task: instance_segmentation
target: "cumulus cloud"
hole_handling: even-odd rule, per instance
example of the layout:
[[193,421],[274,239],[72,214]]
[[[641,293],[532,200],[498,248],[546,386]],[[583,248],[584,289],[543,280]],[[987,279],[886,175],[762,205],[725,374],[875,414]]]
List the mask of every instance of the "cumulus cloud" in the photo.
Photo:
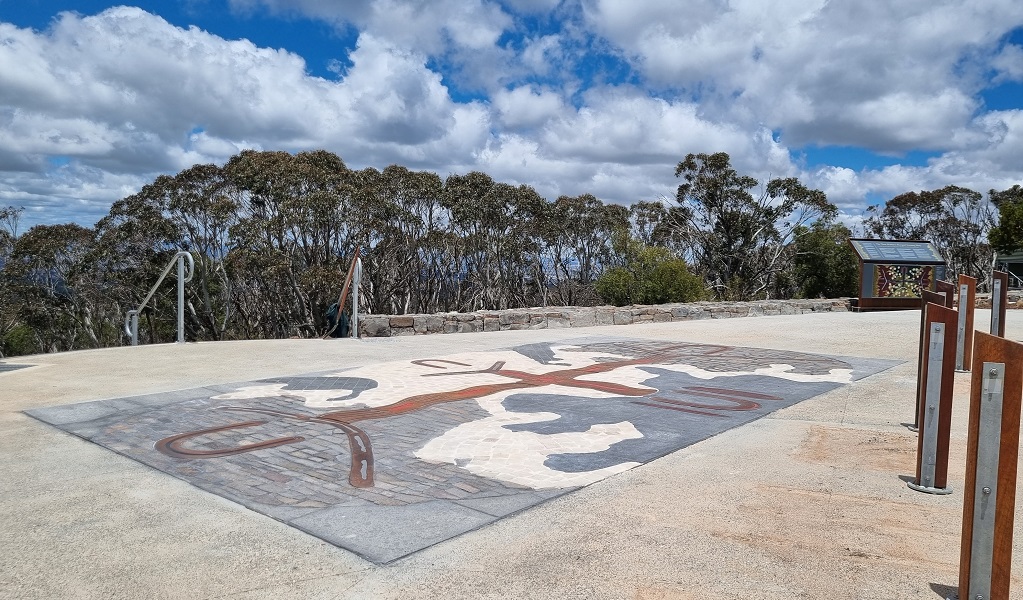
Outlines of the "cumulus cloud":
[[521,128],[531,128],[541,125],[565,112],[566,108],[564,101],[558,93],[547,90],[535,90],[530,86],[522,86],[511,90],[501,90],[493,95],[492,101],[501,121],[506,127],[514,129]]
[[511,25],[511,19],[497,4],[478,0],[379,0],[372,2],[356,0],[230,0],[230,4],[237,9],[248,11],[264,8],[279,14],[299,14],[323,20],[343,27],[354,26],[375,36],[388,39],[391,43],[404,48],[413,48],[430,55],[444,53],[448,44],[478,50],[491,48],[504,30]]
[[[137,8],[119,7],[88,18],[65,12],[47,32],[37,32],[0,23],[0,64],[15,67],[0,69],[0,169],[40,173],[49,155],[72,160],[82,168],[146,178],[162,172],[175,172],[197,162],[221,162],[244,147],[298,150],[326,147],[344,156],[365,156],[383,162],[403,160],[438,165],[459,154],[465,163],[487,141],[478,134],[489,130],[483,107],[453,103],[439,75],[426,67],[426,57],[367,34],[360,36],[345,79],[333,82],[308,75],[303,58],[283,50],[260,48],[247,41],[230,41],[194,28],[182,29]],[[54,197],[64,197],[52,175],[19,184],[37,190],[52,185]],[[35,196],[11,191],[0,192],[0,202],[17,203]],[[113,186],[104,200],[106,204],[121,196],[122,186]],[[446,154],[432,156],[424,149],[435,148]],[[467,122],[475,131],[466,135]]]
[[1023,82],[1023,46],[1012,44],[1007,44],[1002,49],[998,55],[992,60],[992,67],[997,70],[997,75],[994,79],[994,83],[1001,83],[1006,81],[1019,82]]
[[[1009,0],[980,3],[889,2],[884,0],[853,2],[728,3],[711,0],[693,3],[681,12],[668,0],[635,3],[624,0],[587,0],[585,15],[593,26],[618,45],[653,82],[680,89],[699,99],[706,109],[724,118],[741,116],[734,99],[750,118],[769,122],[772,128],[782,131],[787,143],[796,146],[811,143],[865,146],[876,151],[902,151],[912,147],[946,148],[948,130],[968,125],[976,108],[980,81],[970,60],[973,49],[992,44],[1023,21],[1023,5]],[[1002,55],[1011,60],[1011,50]]]
[[[501,0],[228,0],[234,12],[323,21],[357,40],[346,56],[336,57],[328,79],[312,76],[302,55],[193,28],[181,28],[138,8],[116,7],[88,17],[64,12],[42,32],[0,22],[0,203],[32,206],[28,219],[91,222],[103,215],[110,204],[162,173],[173,173],[198,162],[221,162],[245,148],[297,151],[328,148],[356,168],[396,163],[446,174],[481,169],[504,181],[531,185],[548,197],[589,193],[620,203],[674,196],[674,165],[689,152],[729,152],[736,168],[757,177],[798,176],[822,190],[850,216],[862,211],[866,199],[955,184],[981,190],[1006,188],[1023,178],[1018,158],[1023,152],[1023,110],[986,110],[982,94],[996,85],[1023,82],[1023,51],[1008,34],[1023,24],[1023,4],[1011,0],[930,2],[884,0],[759,3],[746,0],[695,0],[681,10],[674,0]],[[925,165],[855,170],[842,165],[806,165],[792,159],[803,147],[853,146],[891,157],[922,149],[935,155]]]

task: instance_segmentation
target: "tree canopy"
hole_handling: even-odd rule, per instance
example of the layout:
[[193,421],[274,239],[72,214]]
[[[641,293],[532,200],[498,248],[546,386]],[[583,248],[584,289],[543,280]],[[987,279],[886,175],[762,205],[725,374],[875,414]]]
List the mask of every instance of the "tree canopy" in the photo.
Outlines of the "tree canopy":
[[[296,153],[246,150],[222,165],[201,164],[161,177],[115,203],[94,227],[66,224],[19,228],[21,209],[0,207],[0,356],[124,344],[124,312],[138,305],[177,250],[190,250],[195,260],[195,276],[186,289],[186,339],[197,340],[318,336],[328,329],[327,308],[337,301],[345,274],[357,251],[365,261],[359,300],[363,312],[400,314],[555,305],[649,303],[710,298],[742,300],[772,297],[854,295],[856,262],[848,247],[849,229],[835,220],[838,211],[822,191],[809,188],[793,177],[761,181],[735,171],[726,153],[688,154],[674,169],[680,181],[674,202],[640,201],[628,207],[604,202],[589,193],[546,200],[529,186],[496,181],[483,171],[441,176],[400,166],[351,170],[338,155],[322,151]],[[951,186],[940,190],[906,193],[892,199],[865,222],[865,235],[932,239],[945,254],[954,273],[980,274],[990,263],[991,243],[1005,249],[1023,246],[1023,194],[1019,186],[989,194],[1002,219],[995,229],[992,205],[972,190]],[[176,339],[175,285],[165,283],[139,317],[143,344]]]

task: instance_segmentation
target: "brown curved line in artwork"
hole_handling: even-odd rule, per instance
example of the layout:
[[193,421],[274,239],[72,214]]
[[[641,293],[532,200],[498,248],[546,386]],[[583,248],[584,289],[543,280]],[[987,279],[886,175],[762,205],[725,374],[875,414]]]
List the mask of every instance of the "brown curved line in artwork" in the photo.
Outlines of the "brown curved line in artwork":
[[311,420],[326,422],[342,430],[347,436],[351,455],[349,477],[349,481],[355,488],[368,488],[374,486],[374,460],[371,442],[369,437],[363,430],[348,423],[315,418]]
[[447,367],[428,363],[445,363],[463,366],[472,366],[468,364],[444,359],[422,359],[420,360],[415,360],[411,361],[411,364],[440,369],[446,369]]
[[[320,416],[311,416],[284,412],[271,409],[230,406],[226,406],[219,409],[240,412],[252,412],[277,416],[304,421],[313,421],[322,422],[342,430],[346,435],[349,445],[351,457],[350,462],[349,481],[354,487],[363,488],[374,487],[374,461],[371,442],[365,431],[347,422],[334,419],[325,419]],[[260,448],[241,447],[231,453],[236,454],[258,449]],[[295,438],[295,441],[301,441],[305,438]]]
[[766,394],[721,388],[698,386],[688,386],[678,391],[683,393],[717,399],[732,403],[734,406],[700,403],[669,399],[655,396],[650,399],[660,404],[655,404],[651,402],[634,402],[637,404],[710,416],[725,416],[717,413],[705,412],[706,410],[723,411],[748,411],[760,408],[761,404],[750,399],[782,401],[783,398]]
[[756,399],[780,401],[785,399],[780,397],[766,394],[721,388],[698,386],[688,386],[683,389],[691,393],[703,392],[706,394],[713,394],[719,396],[743,397]]
[[[719,417],[723,417],[726,415],[687,408],[679,406],[673,406],[655,403],[654,402],[632,401],[633,404],[648,406],[656,408],[671,410],[690,413],[707,416]],[[664,402],[664,399],[658,398],[653,398],[659,402]]]
[[730,406],[718,404],[707,404],[659,398],[654,398],[659,402],[705,409],[727,411],[744,411],[755,410],[761,407],[760,404],[747,399],[713,395],[707,394],[700,394],[702,395],[734,403],[736,406]]
[[222,431],[262,425],[267,421],[249,421],[194,431],[165,438],[155,443],[155,448],[160,452],[168,456],[181,459],[198,458],[211,458],[228,456],[261,449],[270,448],[301,441],[306,439],[298,436],[279,438],[233,448],[216,450],[194,450],[181,447],[181,443],[191,438]]

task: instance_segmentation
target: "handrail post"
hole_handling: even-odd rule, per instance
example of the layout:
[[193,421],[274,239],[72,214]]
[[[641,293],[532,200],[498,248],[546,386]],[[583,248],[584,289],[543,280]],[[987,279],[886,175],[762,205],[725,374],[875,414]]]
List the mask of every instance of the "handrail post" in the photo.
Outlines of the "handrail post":
[[184,343],[184,255],[179,252],[177,256],[177,309],[177,343]]
[[351,323],[352,331],[352,337],[359,339],[358,318],[358,302],[362,271],[362,263],[361,258],[357,256],[356,258],[353,282],[352,305],[352,319]]
[[129,336],[132,346],[138,346],[138,311],[133,309],[133,310],[128,311],[125,321],[125,333]]
[[[147,295],[137,308],[129,311],[125,321],[125,332],[132,338],[132,345],[138,345],[138,315],[150,300],[173,266],[177,261],[178,289],[178,296],[177,343],[184,343],[184,284],[188,282],[193,278],[195,269],[194,260],[190,252],[184,251],[178,251],[166,266],[156,282]],[[188,271],[186,276],[184,263],[187,258]]]

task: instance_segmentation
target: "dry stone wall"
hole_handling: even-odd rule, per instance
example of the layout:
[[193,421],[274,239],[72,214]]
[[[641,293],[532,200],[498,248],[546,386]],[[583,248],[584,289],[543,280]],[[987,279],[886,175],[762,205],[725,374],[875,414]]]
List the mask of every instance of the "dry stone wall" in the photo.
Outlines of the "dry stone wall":
[[619,325],[757,316],[802,314],[820,312],[844,312],[849,310],[849,299],[826,300],[770,300],[747,302],[721,303],[708,302],[649,305],[581,307],[552,307],[454,313],[399,315],[359,315],[359,334],[364,337],[378,337],[532,329],[570,328],[603,325]]

